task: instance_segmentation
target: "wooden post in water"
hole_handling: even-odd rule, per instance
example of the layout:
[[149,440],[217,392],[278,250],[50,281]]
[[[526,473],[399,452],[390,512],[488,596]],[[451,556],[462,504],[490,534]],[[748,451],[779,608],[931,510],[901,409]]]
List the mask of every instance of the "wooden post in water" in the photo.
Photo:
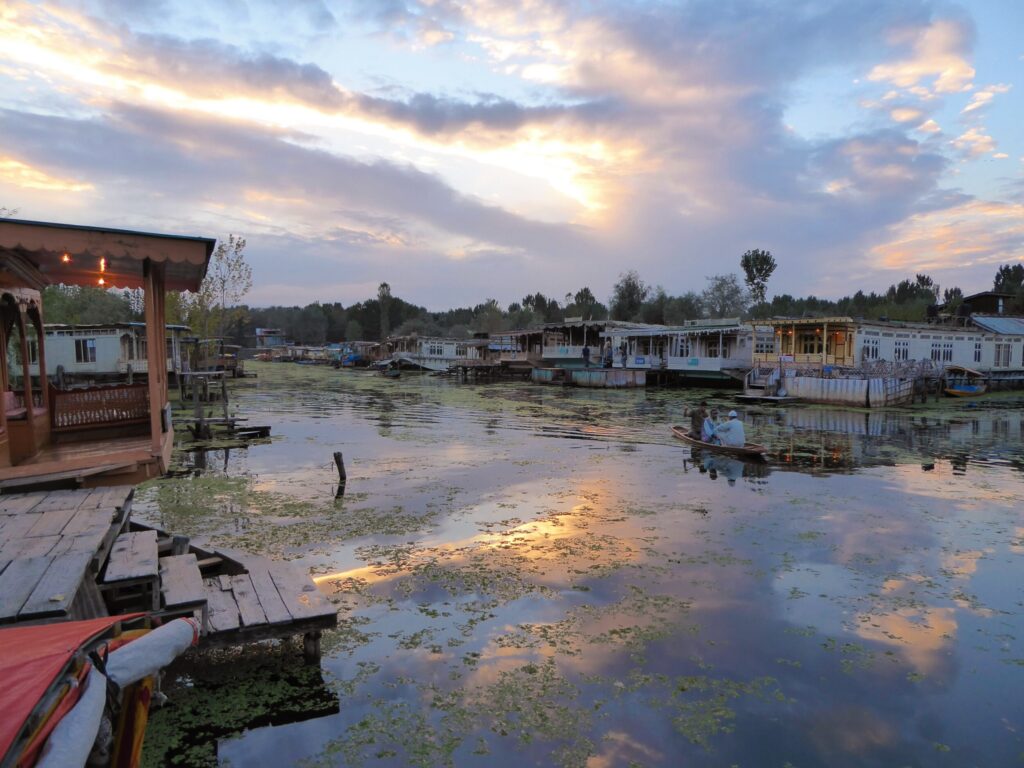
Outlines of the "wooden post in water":
[[339,481],[339,485],[336,494],[336,498],[341,498],[344,494],[347,481],[347,475],[343,459],[343,455],[341,451],[333,453],[333,458],[338,471]]

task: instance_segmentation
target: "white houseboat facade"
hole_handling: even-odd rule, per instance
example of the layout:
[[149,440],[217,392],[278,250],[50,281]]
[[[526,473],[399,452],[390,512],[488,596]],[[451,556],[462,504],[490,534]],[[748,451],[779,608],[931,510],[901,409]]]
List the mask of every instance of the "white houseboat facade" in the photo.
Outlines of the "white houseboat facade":
[[383,350],[381,361],[391,360],[394,364],[436,372],[446,372],[460,361],[476,359],[480,356],[480,348],[469,340],[433,337],[405,336],[390,338],[382,344]]
[[614,367],[641,369],[661,369],[675,372],[678,378],[700,381],[741,381],[750,369],[755,351],[763,351],[775,348],[772,328],[743,323],[737,318],[686,321],[681,327],[647,326],[635,328],[618,328],[605,332],[603,336],[612,340]]
[[[104,324],[48,324],[44,326],[48,370],[67,383],[77,383],[121,380],[148,372],[146,325],[142,321]],[[182,325],[166,325],[166,371],[172,378],[186,368],[183,340],[191,330]],[[29,346],[30,372],[38,377],[38,361],[37,344],[33,341]]]
[[1024,373],[1024,318],[972,315],[966,325],[855,320],[848,317],[803,318],[772,321],[774,342],[770,351],[762,350],[755,354],[755,363],[810,368],[862,369],[882,363],[903,364],[926,362],[938,369],[954,366],[970,368],[987,374],[994,379],[1020,379]]

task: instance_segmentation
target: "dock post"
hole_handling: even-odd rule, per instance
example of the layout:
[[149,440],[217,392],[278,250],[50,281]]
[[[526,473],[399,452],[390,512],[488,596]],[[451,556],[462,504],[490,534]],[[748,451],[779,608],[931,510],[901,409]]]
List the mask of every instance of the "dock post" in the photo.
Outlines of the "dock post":
[[344,496],[347,480],[347,474],[344,464],[342,452],[334,452],[333,458],[338,471],[339,483],[335,496],[336,499]]
[[321,639],[322,633],[319,629],[305,633],[303,637],[303,653],[304,659],[307,664],[315,664],[319,663],[321,656]]

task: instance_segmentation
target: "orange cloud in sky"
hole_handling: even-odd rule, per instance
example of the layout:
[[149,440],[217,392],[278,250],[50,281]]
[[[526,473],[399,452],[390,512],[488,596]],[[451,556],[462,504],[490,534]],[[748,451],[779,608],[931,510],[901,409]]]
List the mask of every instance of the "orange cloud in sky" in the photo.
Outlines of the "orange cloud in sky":
[[958,206],[914,215],[894,227],[892,239],[871,249],[870,258],[878,268],[921,271],[962,267],[974,264],[1001,263],[1024,260],[1024,204],[974,200]]
[[884,81],[903,88],[924,87],[918,84],[926,80],[933,80],[932,89],[937,93],[954,93],[970,89],[975,70],[966,59],[968,36],[964,26],[950,20],[938,20],[923,28],[910,28],[895,30],[889,35],[889,42],[894,45],[909,45],[911,51],[909,56],[890,63],[877,65],[869,72],[868,79],[875,82]]
[[34,167],[8,156],[0,156],[0,179],[24,188],[58,192],[81,192],[94,189],[94,185],[90,183],[52,176],[44,171]]

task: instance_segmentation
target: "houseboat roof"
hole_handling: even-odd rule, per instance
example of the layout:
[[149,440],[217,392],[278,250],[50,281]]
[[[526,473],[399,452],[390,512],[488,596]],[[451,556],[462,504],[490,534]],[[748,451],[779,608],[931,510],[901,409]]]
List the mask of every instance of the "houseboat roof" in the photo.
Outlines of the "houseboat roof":
[[[110,329],[111,328],[126,328],[145,329],[145,323],[141,321],[118,321],[120,322],[103,323],[81,324],[49,323],[44,324],[44,331],[57,330],[79,330],[84,331]],[[165,324],[166,329],[177,331],[191,331],[190,327],[186,325],[174,324]]]
[[852,324],[856,322],[877,322],[875,321],[857,321],[848,316],[831,316],[827,317],[811,317],[797,318],[775,317],[763,323],[770,326],[785,325],[822,325],[823,323],[834,324]]
[[4,257],[1,271],[10,272],[21,283],[37,289],[49,284],[92,285],[123,288],[141,288],[144,284],[144,267],[147,261],[164,264],[166,289],[196,291],[201,286],[216,239],[162,234],[89,226],[0,218],[0,252]]
[[982,329],[998,334],[1005,335],[1024,335],[1024,317],[999,315],[995,316],[989,315],[971,315],[971,320]]

